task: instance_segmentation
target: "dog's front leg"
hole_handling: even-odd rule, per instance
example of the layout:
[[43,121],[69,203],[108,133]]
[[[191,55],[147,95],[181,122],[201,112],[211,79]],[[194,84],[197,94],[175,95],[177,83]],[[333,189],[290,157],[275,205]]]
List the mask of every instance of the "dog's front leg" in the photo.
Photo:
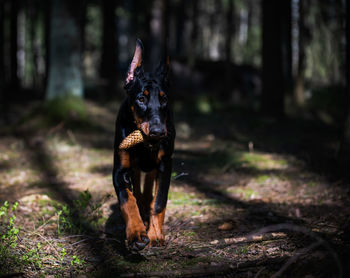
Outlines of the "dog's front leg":
[[158,173],[156,177],[155,186],[155,196],[154,196],[151,204],[150,219],[150,223],[148,232],[148,236],[150,240],[152,247],[158,243],[164,246],[165,238],[163,231],[163,226],[167,201],[170,182],[171,173],[172,165],[172,158],[166,158],[160,162]]
[[126,226],[126,236],[128,243],[132,249],[137,250],[141,250],[149,244],[149,240],[147,236],[146,229],[142,221],[136,199],[131,191],[131,180],[130,159],[128,151],[119,151],[119,158],[117,162],[117,166],[114,170],[113,177],[113,182],[118,198],[122,215],[124,219]]

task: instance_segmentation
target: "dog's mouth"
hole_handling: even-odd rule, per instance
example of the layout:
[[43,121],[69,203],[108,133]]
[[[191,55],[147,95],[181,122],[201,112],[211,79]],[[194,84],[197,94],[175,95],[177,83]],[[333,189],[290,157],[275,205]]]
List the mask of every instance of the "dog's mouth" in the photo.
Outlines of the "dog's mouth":
[[161,140],[166,137],[166,136],[165,132],[164,134],[154,134],[148,133],[150,134],[145,134],[143,133],[145,137],[146,141],[152,144],[156,144],[157,143]]
[[166,137],[166,133],[159,134],[151,133],[146,134],[144,131],[144,130],[141,129],[141,131],[143,135],[145,142],[146,142],[150,145],[155,145],[159,144],[159,143],[162,139]]
[[155,144],[162,140],[165,136],[148,136],[147,141],[151,144]]

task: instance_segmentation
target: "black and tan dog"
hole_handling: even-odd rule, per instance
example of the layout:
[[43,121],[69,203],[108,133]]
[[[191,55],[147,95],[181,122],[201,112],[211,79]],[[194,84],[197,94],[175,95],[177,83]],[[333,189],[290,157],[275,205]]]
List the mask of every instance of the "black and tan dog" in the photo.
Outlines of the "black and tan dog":
[[[121,210],[126,226],[126,238],[132,249],[142,250],[149,243],[153,246],[157,244],[164,244],[165,239],[162,227],[164,220],[172,167],[172,155],[174,148],[175,131],[172,114],[169,109],[168,98],[168,74],[169,64],[168,59],[159,65],[155,72],[150,73],[144,71],[142,63],[143,47],[141,40],[137,40],[135,52],[127,74],[125,86],[127,96],[120,108],[116,123],[114,153],[113,183],[118,197]],[[121,148],[121,143],[138,129],[142,135],[142,141],[127,148]],[[145,172],[143,191],[141,193],[141,172]]]

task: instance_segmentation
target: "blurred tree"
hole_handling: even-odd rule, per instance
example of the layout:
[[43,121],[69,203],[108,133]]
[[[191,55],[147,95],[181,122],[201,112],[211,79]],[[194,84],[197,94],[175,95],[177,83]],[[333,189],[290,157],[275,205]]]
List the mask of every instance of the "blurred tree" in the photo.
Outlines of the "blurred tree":
[[185,0],[180,0],[177,2],[176,11],[176,43],[175,52],[178,57],[182,55],[183,55],[184,49],[184,39],[183,41],[184,36],[185,20],[186,16],[185,9]]
[[81,31],[77,14],[78,8],[80,4],[79,1],[59,0],[53,0],[51,1],[50,42],[50,56],[48,84],[46,97],[49,100],[67,95],[71,95],[79,97],[83,97],[83,86],[81,68],[81,37],[80,33]]
[[6,104],[5,103],[5,67],[4,54],[5,56],[4,47],[5,36],[4,33],[4,26],[5,18],[4,20],[5,14],[5,5],[4,0],[0,0],[0,110],[1,110],[0,114],[0,118],[3,118],[4,116]]
[[19,4],[19,0],[13,0],[9,2],[11,3],[10,7],[10,73],[10,79],[11,87],[12,91],[16,91],[19,87],[19,80],[17,72],[18,72],[17,52],[18,46],[17,40],[18,38],[18,16]]
[[19,84],[17,85],[20,87],[25,87],[25,75],[26,57],[27,53],[28,53],[25,48],[26,47],[25,42],[26,42],[27,20],[25,11],[27,7],[26,6],[27,3],[23,1],[19,0],[18,4],[17,21],[17,48],[16,52],[17,60],[17,75]]
[[82,54],[84,54],[85,48],[85,42],[86,44],[85,37],[86,33],[87,15],[87,10],[88,0],[80,0],[78,1],[79,5],[79,11],[80,11],[78,15],[80,24],[79,23],[80,27],[81,45],[81,50]]
[[264,113],[276,117],[284,115],[284,97],[289,88],[291,80],[291,1],[287,0],[282,1],[278,0],[262,0],[262,15],[263,19],[262,23],[263,33],[262,39],[263,43],[262,50],[262,81],[263,83],[261,108]]
[[338,156],[340,163],[348,169],[350,160],[350,0],[347,0],[346,3],[346,84],[347,106],[347,111],[343,131],[343,136],[340,149]]
[[28,6],[27,16],[28,22],[28,34],[26,37],[27,52],[30,52],[25,56],[28,56],[26,63],[27,74],[33,89],[41,92],[45,89],[45,57],[44,32],[45,25],[43,21],[45,17],[46,10],[45,9],[48,4],[43,2],[39,0],[27,0]]
[[226,79],[225,77],[226,84],[226,88],[228,93],[231,93],[232,88],[232,76],[231,63],[233,62],[232,47],[232,39],[234,36],[234,23],[233,19],[234,11],[234,5],[233,0],[229,0],[228,2],[228,6],[226,12],[226,29],[225,46],[225,50],[226,68],[225,73],[226,71]]
[[39,17],[39,10],[36,4],[37,4],[35,0],[35,3],[33,0],[29,0],[28,3],[28,7],[29,11],[28,13],[31,20],[30,21],[29,28],[30,46],[31,50],[33,67],[32,74],[32,80],[33,88],[36,89],[43,83],[39,81],[39,58],[41,49],[40,48],[39,39],[37,30]]
[[235,57],[235,63],[252,64],[256,66],[261,66],[261,46],[262,42],[261,37],[261,5],[260,1],[252,0],[245,0],[247,1],[242,1],[240,5],[236,4],[235,9],[235,21],[238,26],[234,40],[235,52],[233,53]]
[[344,8],[343,1],[324,1],[310,0],[309,5],[306,2],[304,7],[307,8],[307,13],[304,19],[306,26],[310,28],[310,40],[305,47],[306,55],[306,64],[305,77],[318,87],[338,84],[344,80],[341,80],[343,71],[341,65],[345,59],[343,56],[343,50],[344,40],[341,40],[343,26],[344,26],[343,20]]
[[198,7],[198,0],[192,0],[191,3],[192,16],[191,18],[192,28],[190,37],[190,41],[191,47],[189,47],[189,51],[187,59],[188,64],[191,66],[195,65],[197,54],[197,46],[196,48],[198,41],[198,12],[199,14]]
[[306,67],[305,58],[305,47],[306,33],[305,18],[304,20],[305,14],[305,7],[307,3],[305,1],[299,0],[298,3],[298,61],[296,77],[295,81],[294,98],[296,105],[300,107],[304,105],[305,101],[304,92],[304,83],[305,65]]
[[167,49],[167,40],[169,29],[169,17],[168,19],[169,0],[153,0],[153,4],[151,13],[150,30],[151,39],[150,50],[150,63],[153,67],[157,65],[166,53]]
[[5,7],[4,0],[0,0],[0,90],[1,94],[0,98],[2,96],[2,92],[4,87],[5,77],[4,78],[5,72],[5,67],[4,54],[5,56],[4,49],[4,43],[5,39],[4,32],[4,24],[5,18],[4,20],[5,12]]
[[45,52],[44,56],[45,66],[44,87],[48,88],[49,73],[50,57],[49,48],[50,50],[50,39],[51,19],[51,12],[52,14],[51,7],[51,1],[45,1],[43,10],[44,10],[44,45]]
[[233,0],[229,0],[228,2],[228,6],[226,10],[226,29],[225,48],[225,58],[229,63],[232,62],[232,57],[233,55],[231,54],[232,50],[232,39],[234,35],[234,24],[233,20],[234,10],[234,5]]
[[100,73],[100,77],[104,79],[107,84],[107,90],[110,94],[114,94],[115,92],[117,77],[117,61],[118,57],[117,55],[118,51],[117,36],[117,29],[116,22],[117,24],[116,12],[116,8],[118,4],[118,0],[102,0],[102,15],[103,19],[102,34],[102,49],[101,58]]

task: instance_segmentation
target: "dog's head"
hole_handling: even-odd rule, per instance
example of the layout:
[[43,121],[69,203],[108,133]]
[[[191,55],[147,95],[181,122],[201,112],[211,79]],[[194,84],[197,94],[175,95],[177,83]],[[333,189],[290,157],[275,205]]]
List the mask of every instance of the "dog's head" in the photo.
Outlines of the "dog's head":
[[166,124],[168,107],[168,81],[167,77],[169,69],[169,60],[167,57],[166,61],[162,62],[154,72],[145,72],[142,64],[143,46],[141,40],[138,39],[136,43],[136,49],[126,77],[125,86],[129,99],[130,108],[133,114],[134,119],[138,129],[140,129],[146,136],[156,140],[166,136],[167,132]]

